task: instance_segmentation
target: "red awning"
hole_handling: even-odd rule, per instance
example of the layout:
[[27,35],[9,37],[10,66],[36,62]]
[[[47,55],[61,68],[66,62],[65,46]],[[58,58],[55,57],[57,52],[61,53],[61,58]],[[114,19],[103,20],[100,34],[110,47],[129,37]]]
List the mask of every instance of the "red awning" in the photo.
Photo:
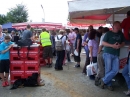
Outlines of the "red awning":
[[85,16],[74,18],[72,19],[85,19],[98,20],[106,20],[112,15],[110,14],[106,14],[102,15],[97,15]]
[[[68,22],[67,25],[67,26],[80,27],[87,27],[91,25],[89,24],[77,24]],[[106,24],[93,24],[94,27],[104,26]]]

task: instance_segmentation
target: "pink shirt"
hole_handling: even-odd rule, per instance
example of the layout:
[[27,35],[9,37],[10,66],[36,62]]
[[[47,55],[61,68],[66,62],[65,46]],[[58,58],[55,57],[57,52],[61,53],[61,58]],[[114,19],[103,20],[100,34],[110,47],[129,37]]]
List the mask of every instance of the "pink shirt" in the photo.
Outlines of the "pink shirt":
[[76,35],[76,33],[74,32],[68,34],[68,39],[69,39],[71,43],[75,43]]

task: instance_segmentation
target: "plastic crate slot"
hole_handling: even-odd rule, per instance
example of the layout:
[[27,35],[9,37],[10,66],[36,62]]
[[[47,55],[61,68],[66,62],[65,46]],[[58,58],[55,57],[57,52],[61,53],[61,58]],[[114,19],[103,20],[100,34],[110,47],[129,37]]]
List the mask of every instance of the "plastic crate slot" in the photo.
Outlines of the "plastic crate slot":
[[21,67],[14,67],[14,70],[21,70]]
[[13,60],[22,60],[18,57],[13,57]]
[[17,49],[21,50],[17,47],[13,47],[13,50],[19,50]]
[[28,67],[28,70],[35,70],[35,67]]
[[35,60],[35,58],[29,57],[28,56],[28,60]]
[[14,79],[21,79],[21,76],[14,76]]

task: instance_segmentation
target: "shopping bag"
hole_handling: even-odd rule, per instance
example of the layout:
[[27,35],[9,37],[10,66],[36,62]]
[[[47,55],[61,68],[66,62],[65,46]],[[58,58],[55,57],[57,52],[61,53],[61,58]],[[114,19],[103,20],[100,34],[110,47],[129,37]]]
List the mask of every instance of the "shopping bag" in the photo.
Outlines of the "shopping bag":
[[68,44],[66,44],[66,51],[70,51],[70,45]]
[[97,74],[98,66],[97,68],[97,63],[89,62],[91,63],[87,66],[86,67],[87,72],[86,70],[87,73],[87,76],[93,75]]

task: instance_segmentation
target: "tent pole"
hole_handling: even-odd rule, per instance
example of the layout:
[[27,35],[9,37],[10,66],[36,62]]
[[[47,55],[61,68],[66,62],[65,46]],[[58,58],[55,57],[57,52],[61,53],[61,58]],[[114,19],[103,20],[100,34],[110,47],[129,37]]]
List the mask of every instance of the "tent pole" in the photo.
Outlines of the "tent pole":
[[115,16],[114,9],[112,9],[113,13],[113,17],[112,21],[114,24],[115,18]]

